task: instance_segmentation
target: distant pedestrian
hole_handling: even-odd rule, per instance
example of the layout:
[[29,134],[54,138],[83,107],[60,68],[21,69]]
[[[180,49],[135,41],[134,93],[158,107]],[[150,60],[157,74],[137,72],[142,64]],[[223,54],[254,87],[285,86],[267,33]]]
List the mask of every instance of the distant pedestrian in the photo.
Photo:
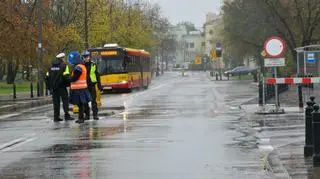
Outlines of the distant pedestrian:
[[[91,61],[90,54],[88,51],[85,51],[82,56],[84,56],[83,57],[87,71],[87,79],[88,89],[92,98],[91,105],[92,110],[93,114],[93,119],[95,120],[99,120],[98,113],[98,107],[96,99],[97,99],[97,91],[96,87],[101,91],[103,90],[101,84],[100,80],[100,76],[97,70],[97,65],[93,62]],[[85,115],[85,120],[90,120],[90,109],[89,105],[86,105],[85,111],[86,117]]]
[[63,104],[63,108],[65,116],[66,121],[70,120],[74,120],[75,119],[71,117],[69,113],[69,103],[68,92],[67,87],[70,86],[69,80],[70,76],[70,71],[68,66],[64,61],[65,57],[65,53],[61,53],[56,56],[56,58],[52,63],[46,75],[46,82],[49,90],[52,95],[54,111],[54,121],[57,122],[62,121],[64,120],[60,118],[60,100],[62,100]]
[[85,119],[84,116],[85,108],[91,100],[91,97],[89,92],[87,88],[88,87],[87,82],[87,71],[85,65],[84,65],[79,52],[74,52],[70,53],[68,59],[74,66],[71,76],[70,80],[71,82],[71,88],[70,97],[71,103],[78,106],[79,107],[78,118],[77,123],[84,123]]

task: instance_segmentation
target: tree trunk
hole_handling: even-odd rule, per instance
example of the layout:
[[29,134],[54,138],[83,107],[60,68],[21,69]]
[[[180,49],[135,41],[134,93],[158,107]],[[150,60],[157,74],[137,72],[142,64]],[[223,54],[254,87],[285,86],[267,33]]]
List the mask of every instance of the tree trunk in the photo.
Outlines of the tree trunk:
[[[297,73],[298,72],[298,68],[297,64],[298,60],[297,62],[298,58],[297,60],[298,55],[296,51],[291,51],[293,65],[293,69],[295,69],[295,72],[292,73]],[[300,64],[299,63],[300,67],[304,65],[305,64]]]
[[17,60],[14,64],[14,60],[13,59],[9,59],[11,60],[8,60],[7,69],[7,80],[6,78],[7,84],[13,84],[15,80],[16,75],[19,67],[19,60]]
[[0,81],[4,79],[3,78],[5,74],[5,62],[4,64],[3,59],[0,59]]
[[29,82],[30,81],[32,80],[31,77],[32,69],[28,67],[27,69],[26,78]]
[[6,80],[7,84],[13,84],[14,82],[14,74],[13,70],[14,72],[13,65],[13,61],[11,60],[9,60],[7,66],[7,76]]

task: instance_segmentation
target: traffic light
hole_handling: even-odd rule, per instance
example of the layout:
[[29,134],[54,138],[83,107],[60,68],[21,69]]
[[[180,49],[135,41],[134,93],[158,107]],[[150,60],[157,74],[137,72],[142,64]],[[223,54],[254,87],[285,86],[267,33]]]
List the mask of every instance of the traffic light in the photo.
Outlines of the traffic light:
[[222,57],[222,46],[220,42],[219,42],[217,43],[216,44],[216,55],[218,58]]
[[222,50],[216,50],[216,56],[218,57],[222,57]]

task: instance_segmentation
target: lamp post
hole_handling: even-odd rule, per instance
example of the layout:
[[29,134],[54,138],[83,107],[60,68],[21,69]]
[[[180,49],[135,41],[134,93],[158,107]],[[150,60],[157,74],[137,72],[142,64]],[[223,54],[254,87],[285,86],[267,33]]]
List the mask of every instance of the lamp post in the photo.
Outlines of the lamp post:
[[38,56],[37,54],[38,60],[38,85],[39,93],[38,91],[39,96],[43,96],[44,95],[43,92],[44,86],[43,81],[44,83],[43,74],[42,66],[43,60],[43,56],[42,39],[42,0],[37,0],[38,10],[38,15],[37,13],[38,19]]
[[303,52],[304,52],[304,48],[303,47],[301,48],[297,48],[295,49],[297,53],[297,58],[296,56],[297,62],[297,75],[301,74],[300,73],[300,67],[299,54]]
[[89,48],[88,37],[88,15],[87,8],[88,10],[87,5],[88,5],[87,0],[83,0],[85,1],[85,11],[84,9],[85,13],[85,49],[87,50]]
[[[299,54],[303,52],[304,52],[304,48],[298,48],[296,49],[295,49],[297,53],[297,77],[301,76],[300,75],[300,67]],[[298,86],[298,91],[299,107],[302,108],[303,108],[304,105],[303,102],[302,87],[300,83]],[[305,59],[304,60],[305,62]],[[304,67],[305,69],[305,66]]]

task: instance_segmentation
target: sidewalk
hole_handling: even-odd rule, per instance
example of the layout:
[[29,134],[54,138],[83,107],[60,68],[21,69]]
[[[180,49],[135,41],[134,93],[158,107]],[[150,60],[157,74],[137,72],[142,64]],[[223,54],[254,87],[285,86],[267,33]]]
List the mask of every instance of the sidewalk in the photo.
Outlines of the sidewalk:
[[53,103],[52,102],[52,100],[51,96],[41,97],[29,98],[31,97],[24,96],[20,94],[18,99],[18,95],[17,93],[17,98],[15,101],[10,95],[6,96],[0,96],[0,115],[3,114],[5,114],[11,112],[15,112],[22,109],[31,108],[49,104]]
[[[280,102],[286,113],[282,115],[259,115],[255,114],[258,108],[258,99],[253,100],[242,105],[246,112],[248,113],[249,119],[254,121],[258,124],[255,128],[260,142],[267,146],[269,146],[267,151],[268,155],[267,160],[267,170],[271,171],[275,178],[304,178],[308,179],[313,178],[320,178],[320,168],[313,168],[312,163],[312,157],[304,158],[305,128],[304,109],[298,108],[298,93],[297,86],[291,86],[289,90],[280,95]],[[320,93],[319,86],[315,86],[313,90],[306,88],[303,89],[303,96],[304,106],[309,97],[310,96],[315,96],[318,104],[320,103]],[[268,101],[268,105],[274,103],[274,99]],[[263,149],[266,147],[260,147]]]

